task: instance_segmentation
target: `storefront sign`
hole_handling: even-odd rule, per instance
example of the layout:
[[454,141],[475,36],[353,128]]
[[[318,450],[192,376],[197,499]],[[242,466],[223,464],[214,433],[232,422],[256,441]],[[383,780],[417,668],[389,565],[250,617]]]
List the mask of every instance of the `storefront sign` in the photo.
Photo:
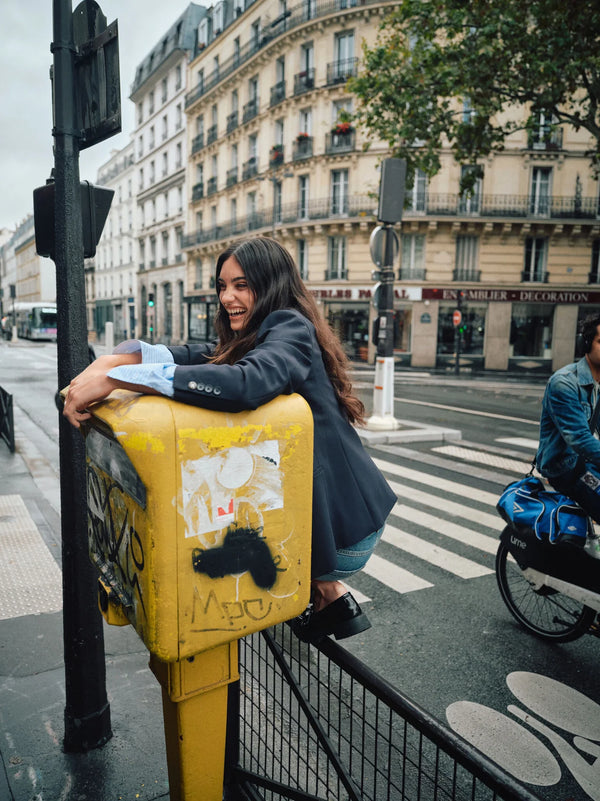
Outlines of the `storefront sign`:
[[[600,303],[600,292],[570,291],[561,291],[542,289],[490,289],[464,289],[464,300],[468,302],[484,301],[491,302],[521,302],[559,304],[595,304]],[[422,293],[423,300],[457,301],[457,290],[449,288],[423,288]]]
[[[374,285],[362,287],[358,286],[348,287],[343,287],[329,286],[325,288],[311,287],[310,291],[317,300],[363,300],[367,301],[372,299],[375,287]],[[396,300],[421,300],[421,295],[424,290],[420,287],[401,287],[394,289],[394,296]]]

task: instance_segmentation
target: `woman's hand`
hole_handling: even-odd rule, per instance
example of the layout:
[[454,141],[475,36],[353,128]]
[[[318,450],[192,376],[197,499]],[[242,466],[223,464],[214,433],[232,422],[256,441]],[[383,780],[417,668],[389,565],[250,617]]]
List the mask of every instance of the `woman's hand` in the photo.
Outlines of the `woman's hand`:
[[63,414],[74,427],[79,428],[81,424],[92,416],[87,410],[88,406],[105,398],[110,394],[112,390],[127,385],[115,379],[109,378],[107,374],[112,368],[124,364],[140,363],[141,357],[139,353],[131,354],[117,354],[102,356],[98,358],[81,373],[72,380],[67,389],[64,405]]

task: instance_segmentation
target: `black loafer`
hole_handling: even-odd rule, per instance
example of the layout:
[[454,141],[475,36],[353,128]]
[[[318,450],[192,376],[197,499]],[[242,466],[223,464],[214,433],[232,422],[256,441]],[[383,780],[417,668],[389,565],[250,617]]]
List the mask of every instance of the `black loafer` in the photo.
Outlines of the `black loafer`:
[[337,639],[344,639],[371,628],[371,623],[350,592],[348,592],[318,612],[308,610],[302,615],[294,619],[290,624],[293,631],[302,641],[316,643],[331,634]]

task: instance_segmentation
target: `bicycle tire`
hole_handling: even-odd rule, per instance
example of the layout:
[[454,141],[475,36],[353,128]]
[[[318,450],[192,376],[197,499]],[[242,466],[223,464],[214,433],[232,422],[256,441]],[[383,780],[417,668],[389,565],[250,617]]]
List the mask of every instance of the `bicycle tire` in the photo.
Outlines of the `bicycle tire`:
[[505,604],[515,619],[528,631],[539,638],[554,642],[569,642],[577,639],[588,631],[596,616],[596,612],[582,603],[548,587],[537,590],[525,577],[515,561],[510,557],[510,553],[504,543],[500,543],[496,556],[495,569],[499,589]]

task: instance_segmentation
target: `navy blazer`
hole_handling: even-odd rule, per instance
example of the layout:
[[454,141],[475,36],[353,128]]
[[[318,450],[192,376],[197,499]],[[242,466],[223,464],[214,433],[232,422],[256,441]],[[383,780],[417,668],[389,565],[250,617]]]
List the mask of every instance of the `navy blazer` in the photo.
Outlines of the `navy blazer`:
[[169,347],[177,366],[174,377],[174,400],[215,410],[235,412],[256,408],[282,394],[297,393],[304,397],[312,410],[314,425],[314,460],[312,533],[312,577],[324,576],[336,567],[336,550],[355,544],[382,527],[397,498],[365,450],[356,432],[341,409],[326,371],[313,324],[297,310],[280,310],[267,315],[258,331],[255,347],[234,365],[213,364],[205,362],[215,348],[210,345],[186,345]]

